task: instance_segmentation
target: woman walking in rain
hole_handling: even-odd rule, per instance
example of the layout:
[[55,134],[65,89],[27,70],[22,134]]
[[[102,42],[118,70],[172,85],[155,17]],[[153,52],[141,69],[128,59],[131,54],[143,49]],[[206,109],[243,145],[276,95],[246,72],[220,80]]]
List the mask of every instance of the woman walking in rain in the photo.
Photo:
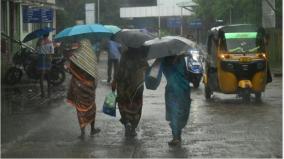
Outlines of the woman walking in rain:
[[70,61],[69,70],[72,75],[72,79],[71,80],[70,85],[67,96],[67,102],[74,106],[77,111],[77,115],[79,123],[81,129],[81,133],[80,138],[83,139],[85,135],[85,128],[89,123],[91,126],[90,136],[100,132],[100,129],[96,129],[95,126],[96,108],[95,97],[96,93],[95,92],[97,84],[97,79],[98,75],[97,68],[97,62],[95,54],[94,54],[89,40],[84,39],[79,42],[79,48],[69,51],[66,55]]
[[136,130],[141,117],[143,101],[144,82],[144,78],[145,72],[148,67],[148,64],[144,56],[143,50],[140,48],[138,49],[129,47],[127,51],[123,52],[119,66],[118,73],[116,79],[113,83],[113,90],[117,86],[117,91],[118,99],[117,97],[118,106],[120,111],[121,117],[120,121],[124,125],[125,129],[125,137],[133,137],[137,135]]
[[167,83],[165,90],[166,115],[166,120],[170,122],[169,124],[172,130],[173,139],[167,143],[171,146],[181,145],[181,138],[182,130],[187,123],[189,116],[190,108],[191,104],[190,95],[190,88],[189,83],[187,80],[186,70],[186,66],[185,61],[183,56],[170,56],[162,59],[161,63],[164,76],[166,77]]

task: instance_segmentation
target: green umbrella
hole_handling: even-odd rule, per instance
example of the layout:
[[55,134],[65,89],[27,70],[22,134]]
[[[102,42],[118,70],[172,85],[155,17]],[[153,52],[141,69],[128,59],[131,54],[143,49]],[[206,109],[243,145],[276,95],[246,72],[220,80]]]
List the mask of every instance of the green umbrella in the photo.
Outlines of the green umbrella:
[[105,29],[106,28],[114,34],[120,31],[122,29],[118,27],[119,26],[111,25],[104,25]]

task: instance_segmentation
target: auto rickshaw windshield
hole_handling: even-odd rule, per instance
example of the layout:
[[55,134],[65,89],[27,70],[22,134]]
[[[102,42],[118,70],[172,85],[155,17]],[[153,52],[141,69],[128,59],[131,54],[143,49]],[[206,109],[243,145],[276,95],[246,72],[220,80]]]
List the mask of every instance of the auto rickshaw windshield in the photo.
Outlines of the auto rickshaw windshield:
[[232,33],[225,33],[226,50],[231,53],[254,53],[258,52],[260,48],[262,48],[261,46],[257,45],[257,32],[234,32]]

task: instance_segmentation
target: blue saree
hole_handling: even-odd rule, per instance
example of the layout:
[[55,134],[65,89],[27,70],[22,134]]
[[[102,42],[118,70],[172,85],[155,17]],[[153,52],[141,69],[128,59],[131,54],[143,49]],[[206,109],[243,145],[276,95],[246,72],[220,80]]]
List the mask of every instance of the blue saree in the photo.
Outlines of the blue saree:
[[[172,130],[173,137],[180,138],[181,134],[182,128],[184,128],[187,123],[187,121],[189,117],[190,108],[191,104],[190,95],[190,88],[189,83],[186,78],[186,75],[185,70],[186,66],[184,58],[178,57],[178,60],[175,61],[177,62],[169,62],[165,57],[162,61],[162,68],[164,76],[166,77],[167,83],[165,90],[166,115],[166,120],[170,122],[170,126]],[[169,58],[175,58],[173,57],[166,57]],[[175,60],[169,59],[173,61]]]

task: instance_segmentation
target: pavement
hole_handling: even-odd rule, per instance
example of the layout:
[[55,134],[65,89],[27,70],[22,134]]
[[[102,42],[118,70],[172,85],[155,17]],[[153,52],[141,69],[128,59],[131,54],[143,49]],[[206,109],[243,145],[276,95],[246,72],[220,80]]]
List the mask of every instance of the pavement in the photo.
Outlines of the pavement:
[[[111,117],[102,113],[102,105],[106,94],[110,92],[110,87],[104,81],[106,78],[106,56],[103,55],[99,64],[99,69],[101,77],[97,90],[97,110],[96,127],[101,128],[101,132],[93,137],[87,135],[85,140],[78,139],[80,132],[79,126],[76,115],[76,110],[65,102],[65,97],[69,82],[70,76],[67,76],[67,80],[63,85],[52,88],[52,94],[50,98],[41,98],[39,92],[39,85],[34,81],[24,80],[19,85],[11,86],[2,85],[1,93],[1,157],[8,158],[96,158],[161,158],[165,157],[170,158],[199,158],[222,157],[227,158],[231,157],[262,158],[282,158],[282,77],[275,77],[273,82],[267,86],[267,91],[263,95],[264,102],[260,105],[250,104],[244,105],[239,102],[242,101],[231,96],[227,96],[217,93],[210,102],[204,100],[203,88],[192,89],[192,104],[191,108],[190,119],[186,127],[183,131],[183,141],[181,147],[173,148],[169,147],[167,143],[171,138],[171,132],[168,123],[165,119],[164,88],[166,82],[163,77],[162,82],[157,91],[145,90],[142,117],[138,127],[138,133],[137,137],[130,139],[124,137],[124,127],[119,123],[120,115],[117,109],[117,117]],[[282,68],[273,68],[271,72],[282,73]]]

